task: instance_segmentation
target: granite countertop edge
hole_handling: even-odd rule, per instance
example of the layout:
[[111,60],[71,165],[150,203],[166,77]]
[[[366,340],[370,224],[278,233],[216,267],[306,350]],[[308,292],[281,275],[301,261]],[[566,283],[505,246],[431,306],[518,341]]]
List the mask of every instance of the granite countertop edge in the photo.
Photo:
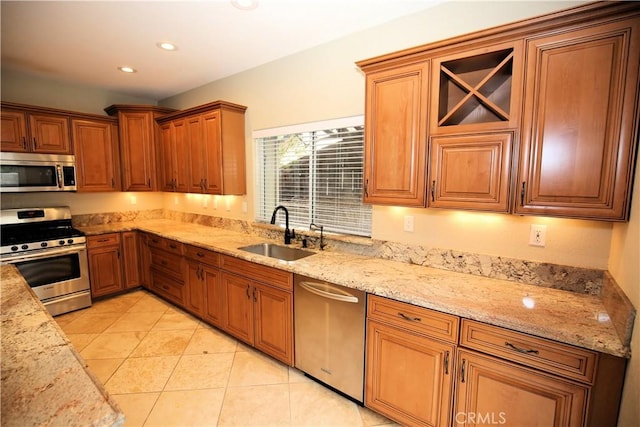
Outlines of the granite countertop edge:
[[166,219],[147,220],[78,227],[89,236],[122,231],[143,231],[238,258],[302,275],[443,312],[595,351],[626,358],[630,357],[629,343],[623,343],[615,329],[600,298],[595,296],[455,272],[365,256],[332,251],[315,251],[315,255],[292,262],[286,262],[239,250],[239,247],[265,242],[277,243],[264,238],[236,231]]

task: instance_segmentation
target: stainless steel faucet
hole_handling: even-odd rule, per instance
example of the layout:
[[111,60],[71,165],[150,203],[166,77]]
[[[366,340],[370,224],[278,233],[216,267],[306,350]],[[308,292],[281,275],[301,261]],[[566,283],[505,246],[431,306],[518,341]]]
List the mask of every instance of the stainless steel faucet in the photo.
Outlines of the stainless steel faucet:
[[323,250],[326,245],[323,240],[323,226],[319,226],[313,223],[311,223],[309,229],[313,231],[315,231],[319,230],[320,232],[320,249]]
[[275,225],[276,215],[278,210],[282,209],[285,213],[285,225],[284,244],[290,244],[292,238],[295,238],[295,230],[289,230],[289,214],[287,209],[284,205],[279,205],[273,211],[270,223]]

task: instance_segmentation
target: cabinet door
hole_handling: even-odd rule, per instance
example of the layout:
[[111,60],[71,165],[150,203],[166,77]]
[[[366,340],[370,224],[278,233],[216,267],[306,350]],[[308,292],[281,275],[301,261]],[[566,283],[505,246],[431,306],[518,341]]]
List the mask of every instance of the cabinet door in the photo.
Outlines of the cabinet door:
[[79,192],[93,192],[116,191],[120,190],[118,151],[116,128],[112,123],[86,120],[74,120],[72,122],[74,146],[76,158],[76,170]]
[[205,291],[205,297],[204,318],[210,323],[221,328],[223,327],[223,321],[224,313],[223,306],[225,299],[225,290],[222,285],[221,276],[219,269],[204,265],[202,269],[202,274],[204,279]]
[[175,191],[176,187],[175,181],[176,173],[176,169],[174,151],[174,139],[172,135],[173,131],[171,123],[166,123],[160,126],[161,165],[160,177],[161,181],[160,188],[164,191]]
[[365,405],[405,425],[436,426],[448,426],[452,401],[454,346],[397,328],[369,320],[367,324],[367,355],[365,389]]
[[508,212],[510,207],[509,198],[512,140],[512,133],[501,133],[440,137],[431,138],[430,173],[430,194],[429,207],[468,209],[502,212]]
[[139,238],[140,271],[140,277],[141,285],[145,288],[149,289],[151,286],[151,274],[150,270],[151,266],[151,256],[148,244],[148,240],[149,236],[145,233],[140,233]]
[[223,178],[222,180],[223,169],[221,143],[221,134],[220,111],[214,111],[202,115],[204,151],[203,159],[205,160],[205,165],[204,188],[206,193],[213,194],[223,194]]
[[252,290],[252,282],[243,277],[228,273],[222,273],[222,279],[225,293],[224,316],[223,329],[230,334],[250,345],[253,345],[253,302],[251,294]]
[[427,96],[428,92],[428,62],[366,74],[366,85],[364,202],[368,203],[389,204],[405,206],[425,206]]
[[255,347],[260,350],[293,367],[293,309],[292,294],[255,282],[252,294],[254,302]]
[[41,153],[68,154],[72,154],[72,147],[70,139],[69,124],[68,117],[42,114],[29,114],[28,119],[33,147],[33,151]]
[[175,191],[182,192],[189,192],[189,168],[190,150],[187,127],[186,120],[180,120],[172,122],[173,131],[172,135],[174,139],[173,148],[173,155],[175,158],[175,170],[176,184]]
[[1,136],[0,151],[20,152],[24,152],[28,151],[29,147],[27,139],[26,114],[21,111],[2,110],[0,113],[0,126]]
[[610,24],[597,26],[532,39],[527,42],[526,90],[519,178],[520,194],[515,213],[615,220],[626,220],[630,202],[631,172],[637,129],[638,64],[640,60],[640,20],[630,19]]
[[203,138],[202,121],[201,115],[186,118],[187,135],[189,151],[190,151],[188,166],[188,191],[192,193],[200,193],[204,192],[204,184],[206,164],[205,154],[205,143]]
[[205,286],[203,272],[203,267],[200,263],[189,260],[187,262],[186,289],[186,309],[199,317],[202,317],[205,311]]
[[123,254],[123,268],[124,288],[126,289],[136,287],[141,284],[141,258],[139,250],[140,245],[138,232],[133,231],[121,232],[121,238]]
[[88,256],[90,279],[90,284],[92,297],[97,297],[107,295],[119,291],[123,289],[122,275],[122,271],[119,246],[107,246],[103,247],[90,248],[88,251]]
[[120,137],[120,149],[122,164],[123,191],[150,191],[154,190],[155,154],[154,131],[155,123],[152,112],[120,112],[118,116]]
[[457,426],[489,425],[494,424],[523,427],[532,426],[583,426],[587,402],[588,389],[584,386],[511,363],[500,359],[461,349],[458,354],[458,380],[453,418],[453,424]]

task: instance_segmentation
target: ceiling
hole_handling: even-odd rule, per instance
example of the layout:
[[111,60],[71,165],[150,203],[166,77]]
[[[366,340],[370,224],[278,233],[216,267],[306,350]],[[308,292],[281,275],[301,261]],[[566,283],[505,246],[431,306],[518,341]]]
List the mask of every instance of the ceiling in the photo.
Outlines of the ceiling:
[[[3,69],[13,69],[47,78],[101,87],[125,94],[159,100],[330,41],[433,6],[439,0],[258,0],[256,7],[248,11],[235,7],[231,0],[185,1],[174,2],[164,1],[9,1],[1,0],[1,63]],[[162,50],[155,45],[165,41],[175,43],[179,48],[172,52]],[[124,74],[116,68],[124,65],[137,69],[137,73]]]

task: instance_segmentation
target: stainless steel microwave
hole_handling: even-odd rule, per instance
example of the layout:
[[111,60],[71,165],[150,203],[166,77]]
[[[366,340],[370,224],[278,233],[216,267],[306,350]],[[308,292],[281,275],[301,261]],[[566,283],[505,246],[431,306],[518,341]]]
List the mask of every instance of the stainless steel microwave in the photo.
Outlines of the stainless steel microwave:
[[62,191],[77,191],[76,180],[75,155],[65,155],[29,153],[0,152],[0,192],[39,192]]

